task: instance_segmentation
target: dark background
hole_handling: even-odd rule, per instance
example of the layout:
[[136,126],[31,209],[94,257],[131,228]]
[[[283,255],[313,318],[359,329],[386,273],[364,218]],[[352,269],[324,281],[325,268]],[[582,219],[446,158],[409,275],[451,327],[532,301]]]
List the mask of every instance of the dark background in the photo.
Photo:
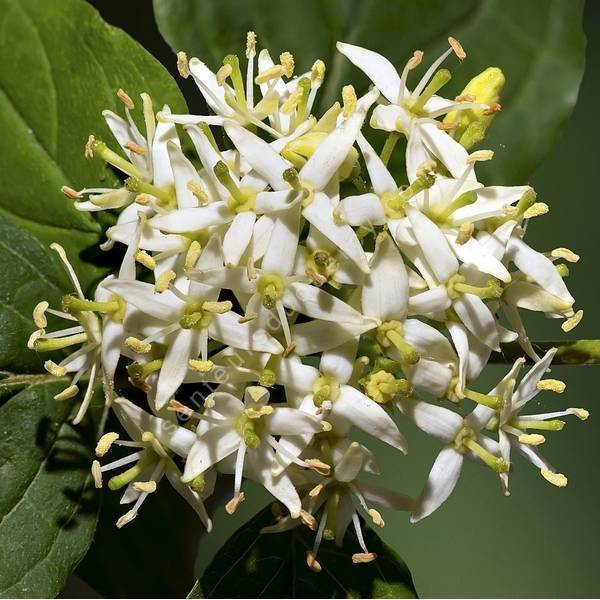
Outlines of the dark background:
[[[549,410],[578,405],[588,408],[593,416],[585,423],[572,418],[563,432],[549,436],[544,452],[558,468],[570,478],[566,490],[549,486],[530,465],[517,457],[511,481],[512,496],[503,498],[492,473],[478,465],[467,464],[456,491],[442,509],[416,526],[411,526],[405,514],[387,514],[383,536],[403,557],[412,571],[418,593],[422,597],[600,597],[599,541],[600,533],[600,464],[600,417],[594,412],[598,396],[598,367],[566,367],[553,369],[553,376],[567,382],[567,391],[561,396],[544,395],[538,404]],[[597,142],[600,138],[597,101],[600,91],[600,2],[587,2],[583,26],[588,37],[587,66],[577,107],[562,139],[531,179],[541,200],[549,204],[551,214],[533,223],[528,233],[528,242],[541,251],[565,245],[583,256],[579,264],[572,267],[569,287],[586,314],[582,323],[573,333],[579,337],[600,338],[600,322],[598,274],[600,197],[595,186],[599,172]],[[108,22],[125,29],[172,72],[185,93],[191,112],[201,111],[203,104],[191,78],[186,81],[177,76],[174,55],[157,32],[150,0],[90,0]],[[404,425],[412,455],[404,459],[375,443],[389,485],[403,488],[407,493],[418,494],[439,446],[412,427]],[[214,533],[201,540],[198,569],[203,568],[223,540],[267,501],[264,492],[248,483],[245,502],[233,520],[220,509],[216,512]],[[535,318],[528,325],[533,339],[551,339],[561,332],[555,323]],[[479,388],[486,389],[502,374],[503,367],[490,367]]]

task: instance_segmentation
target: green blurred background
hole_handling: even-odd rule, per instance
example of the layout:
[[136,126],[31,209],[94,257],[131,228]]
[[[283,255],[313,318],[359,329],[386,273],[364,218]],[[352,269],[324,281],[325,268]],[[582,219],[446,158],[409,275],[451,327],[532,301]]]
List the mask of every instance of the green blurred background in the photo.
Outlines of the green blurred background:
[[[556,489],[546,482],[532,466],[516,455],[511,480],[511,497],[503,498],[494,474],[477,464],[467,464],[456,491],[438,512],[417,525],[411,525],[406,514],[386,514],[382,537],[402,555],[412,572],[420,597],[600,597],[600,569],[596,571],[600,552],[600,482],[598,460],[600,456],[600,417],[594,412],[600,367],[565,367],[553,369],[553,376],[565,380],[568,390],[561,396],[546,393],[535,400],[541,411],[580,405],[590,410],[592,416],[586,423],[571,418],[563,431],[549,436],[543,452],[559,470],[570,478],[566,489]],[[555,149],[531,179],[540,199],[550,205],[550,215],[533,221],[527,241],[541,251],[564,245],[582,255],[582,260],[571,269],[570,288],[585,313],[584,321],[570,336],[600,338],[600,313],[596,302],[600,232],[598,228],[599,208],[593,181],[600,172],[595,141],[600,132],[596,103],[600,90],[600,2],[588,2],[583,23],[588,39],[586,71],[576,109],[565,132]],[[383,469],[385,483],[417,496],[440,446],[404,421],[401,425],[410,442],[410,456],[403,457],[374,442]],[[172,53],[160,38],[153,21],[150,2],[139,0],[123,3],[104,0],[93,1],[106,20],[125,29],[172,70]],[[258,487],[247,483],[246,498],[235,519],[228,518],[220,508],[215,516],[215,534],[201,539],[198,570],[208,563],[225,535],[230,534],[268,500]],[[532,339],[566,339],[557,322],[534,317],[528,321]],[[491,366],[475,388],[484,390],[492,386],[507,367]],[[183,86],[188,97],[197,96],[189,79]]]

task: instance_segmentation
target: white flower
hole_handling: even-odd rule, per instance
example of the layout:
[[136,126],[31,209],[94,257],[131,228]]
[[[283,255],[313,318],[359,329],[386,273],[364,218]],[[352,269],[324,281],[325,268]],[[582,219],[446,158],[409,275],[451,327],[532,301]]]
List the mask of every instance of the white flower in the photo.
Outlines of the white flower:
[[[190,482],[216,464],[235,454],[234,473],[234,495],[226,509],[232,514],[244,497],[241,491],[242,474],[246,474],[260,483],[287,507],[292,517],[297,519],[300,509],[300,500],[288,476],[283,474],[274,477],[271,468],[275,459],[273,448],[279,447],[274,435],[293,435],[322,432],[324,428],[320,419],[294,408],[269,404],[269,391],[259,385],[245,388],[243,402],[231,394],[219,392],[210,395],[205,402],[205,411],[193,415],[198,418],[197,437],[187,457],[183,478],[183,482]],[[296,463],[306,468],[312,468],[311,463],[297,459]]]
[[[565,487],[568,479],[562,474],[557,472],[539,452],[536,447],[546,442],[543,433],[562,430],[565,424],[559,417],[573,415],[584,421],[590,416],[587,410],[580,408],[569,408],[565,410],[525,415],[521,414],[530,401],[541,391],[546,390],[562,393],[566,387],[562,381],[553,379],[542,379],[557,351],[554,347],[548,351],[542,359],[537,362],[516,387],[516,379],[524,363],[524,359],[517,359],[509,372],[490,393],[504,398],[504,408],[498,413],[484,406],[478,407],[474,414],[481,425],[498,431],[500,452],[505,461],[510,461],[510,448],[513,446],[538,469],[543,477],[555,486]],[[501,478],[506,495],[508,495],[508,473],[502,473]]]
[[111,432],[104,434],[100,439],[96,448],[97,457],[103,457],[113,445],[137,449],[131,454],[101,466],[97,460],[93,462],[92,471],[97,489],[102,487],[104,473],[130,465],[125,471],[112,477],[108,482],[108,486],[112,491],[127,487],[120,503],[127,504],[134,502],[134,507],[117,520],[117,527],[122,527],[134,519],[146,498],[156,490],[157,486],[165,475],[171,484],[196,512],[208,530],[213,528],[201,498],[211,495],[215,479],[214,474],[204,480],[202,485],[189,485],[182,483],[179,469],[171,456],[171,450],[181,457],[187,456],[195,440],[194,433],[167,420],[151,415],[124,398],[117,398],[114,403],[114,411],[132,441],[120,440],[118,434]]

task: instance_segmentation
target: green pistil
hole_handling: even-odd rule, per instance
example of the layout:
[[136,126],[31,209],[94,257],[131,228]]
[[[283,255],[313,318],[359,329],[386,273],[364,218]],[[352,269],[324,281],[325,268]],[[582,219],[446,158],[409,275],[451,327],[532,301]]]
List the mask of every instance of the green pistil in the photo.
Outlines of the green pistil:
[[139,178],[143,178],[143,173],[134,165],[113,151],[103,142],[99,140],[94,140],[91,147],[93,154],[100,156],[103,160],[133,177]]
[[88,339],[87,333],[79,333],[74,335],[58,338],[52,338],[48,339],[44,338],[40,338],[35,341],[35,350],[41,352],[45,352],[59,350],[78,344],[85,343]]
[[261,372],[258,379],[258,385],[265,387],[273,387],[276,383],[276,375],[273,370],[268,368],[264,368]]
[[519,200],[516,206],[517,211],[519,215],[523,215],[536,201],[537,195],[535,191],[530,188],[525,192]]
[[412,198],[412,197],[421,192],[432,187],[435,181],[435,176],[428,174],[424,174],[419,177],[411,184],[404,190],[400,193],[400,197],[405,203]]
[[568,267],[566,264],[562,263],[557,265],[556,264],[556,269],[560,276],[564,278],[564,277],[568,277],[570,272]]
[[201,494],[204,492],[206,481],[205,483],[205,478],[204,473],[197,476],[189,483],[189,487],[196,493]]
[[291,167],[283,171],[282,177],[293,189],[297,191],[301,191],[302,187],[301,183],[299,179],[298,172],[295,168]]
[[200,123],[197,125],[207,138],[212,147],[218,152],[220,152],[218,145],[210,127],[207,123]]
[[236,212],[241,212],[252,208],[254,199],[253,195],[246,193],[241,189],[240,189],[231,176],[228,166],[222,161],[218,161],[213,168],[215,175],[220,183],[228,190],[231,196],[229,204],[230,209]]
[[477,199],[477,195],[475,191],[469,191],[463,193],[455,199],[442,211],[434,215],[435,220],[443,223],[447,221],[456,210],[463,207],[474,203]]
[[445,85],[451,80],[451,73],[446,69],[439,69],[433,76],[421,94],[414,103],[410,106],[410,110],[414,113],[418,114],[422,114],[425,105],[427,101]]
[[531,429],[546,431],[561,431],[565,425],[565,421],[555,419],[546,421],[538,420],[523,420],[517,419],[510,423],[513,427],[524,430]]
[[284,291],[284,283],[281,277],[274,275],[264,275],[259,278],[257,286],[262,303],[264,307],[270,310],[275,308],[277,302],[281,297]]
[[112,313],[117,311],[120,309],[120,305],[117,300],[106,302],[101,302],[82,299],[72,295],[66,295],[62,297],[61,302],[64,312],[70,313],[82,311],[91,311],[103,313]]
[[465,397],[479,404],[481,404],[493,409],[498,410],[502,409],[504,405],[504,401],[501,397],[493,395],[487,395],[474,391],[465,388],[464,393]]
[[251,419],[244,414],[242,414],[238,419],[236,423],[236,430],[248,448],[258,448],[260,445],[260,439],[255,430],[255,421]]
[[335,401],[339,395],[339,391],[340,387],[339,382],[332,377],[325,375],[321,375],[315,382],[313,385],[313,402],[317,407],[321,407],[325,401]]
[[504,473],[509,471],[510,467],[509,463],[503,459],[491,453],[484,448],[473,439],[469,437],[465,437],[462,441],[462,444],[476,455],[488,466],[498,473]]
[[385,332],[387,337],[402,354],[402,362],[406,364],[413,365],[417,363],[420,359],[420,355],[411,344],[408,343],[397,330],[391,329]]
[[162,367],[163,359],[156,359],[146,363],[140,363],[134,362],[127,367],[128,374],[133,381],[144,381],[151,373],[158,371]]
[[309,79],[303,76],[298,82],[298,88],[302,90],[302,95],[296,109],[297,123],[303,121],[306,117],[306,112],[307,104],[311,88],[311,84]]
[[246,105],[246,101],[244,84],[239,64],[239,60],[236,55],[230,54],[223,59],[223,65],[228,65],[232,68],[231,79],[238,103]]
[[300,169],[307,163],[307,159],[300,154],[291,149],[292,148],[285,147],[281,152],[282,157],[289,161],[296,169]]
[[113,491],[120,489],[135,480],[149,465],[157,460],[157,455],[153,452],[149,450],[145,450],[136,464],[122,473],[109,479],[108,484],[109,489]]
[[160,204],[166,207],[174,206],[174,198],[172,190],[161,188],[147,182],[136,176],[131,176],[125,180],[125,187],[130,191],[134,193],[145,193],[156,197]]
[[188,304],[184,314],[179,321],[180,325],[183,329],[198,329],[198,330],[206,328],[211,322],[213,317],[212,313],[202,310],[203,301],[199,301]]
[[494,278],[489,279],[486,287],[480,287],[474,286],[464,283],[464,277],[460,275],[456,275],[449,280],[448,285],[448,289],[455,294],[459,294],[466,293],[475,295],[482,299],[497,299],[501,297],[504,291],[501,282]]
[[323,532],[323,538],[330,541],[335,539],[337,512],[338,507],[341,496],[340,492],[337,488],[331,492],[327,501],[327,518],[325,528]]
[[485,136],[487,128],[481,121],[475,121],[468,125],[460,137],[459,142],[464,148],[468,150],[485,139]]
[[385,166],[388,164],[393,151],[401,135],[397,132],[390,132],[385,142],[380,154],[380,158]]

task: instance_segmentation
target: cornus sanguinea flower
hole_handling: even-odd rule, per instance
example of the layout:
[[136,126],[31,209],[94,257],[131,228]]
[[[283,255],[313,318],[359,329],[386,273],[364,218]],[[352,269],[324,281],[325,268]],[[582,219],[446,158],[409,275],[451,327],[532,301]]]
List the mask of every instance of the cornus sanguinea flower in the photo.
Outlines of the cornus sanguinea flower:
[[[125,175],[120,188],[62,189],[79,210],[118,212],[101,248],[122,247],[122,261],[87,297],[62,247],[53,243],[74,287],[56,311],[43,299],[34,309],[35,330],[28,341],[32,351],[52,353],[44,367],[66,383],[56,400],[72,399],[84,388],[74,423],[84,420],[96,383],[103,383],[106,401],[125,431],[102,433],[92,471],[96,487],[126,488],[122,503],[134,505],[118,521],[119,528],[133,520],[164,478],[191,504],[208,530],[212,525],[203,504],[220,474],[233,474],[233,492],[225,507],[232,515],[244,499],[243,478],[255,480],[275,497],[273,533],[304,525],[314,531],[314,545],[307,554],[307,566],[319,572],[318,548],[332,539],[340,545],[351,523],[358,539],[352,562],[363,563],[377,559],[366,545],[360,513],[380,528],[385,522],[377,507],[410,511],[413,522],[428,516],[446,500],[456,486],[465,457],[490,468],[507,495],[514,447],[556,487],[568,483],[538,452],[548,433],[563,428],[562,416],[589,417],[583,408],[538,412],[528,407],[539,390],[564,391],[564,383],[546,377],[555,349],[540,357],[528,337],[520,310],[532,310],[562,321],[568,332],[583,318],[564,282],[578,256],[567,248],[536,251],[524,239],[532,219],[549,211],[530,186],[484,185],[478,180],[478,164],[493,159],[493,152],[477,148],[500,108],[498,101],[505,76],[493,67],[470,80],[456,99],[437,95],[452,75],[441,63],[467,57],[457,39],[408,87],[424,56],[418,49],[400,71],[373,51],[341,42],[337,49],[368,76],[374,85],[360,97],[351,85],[343,88],[340,101],[314,115],[317,93],[325,78],[326,64],[297,65],[291,52],[272,58],[249,32],[244,59],[230,54],[217,66],[178,54],[179,73],[193,78],[213,115],[172,114],[166,105],[155,115],[152,98],[143,93],[139,108],[123,90],[117,91],[126,115],[102,113],[120,148],[90,136],[84,152],[88,159],[103,160]],[[401,427],[407,419],[444,444],[416,501],[402,493],[402,454],[410,452]],[[518,382],[526,358],[519,358],[498,385],[484,394],[474,382],[503,343],[516,340],[534,365]],[[351,438],[357,428],[399,450],[395,490],[385,489],[360,476],[380,473],[371,450]],[[406,171],[388,169],[390,155],[404,137]],[[369,140],[370,126],[390,133],[380,153]],[[181,136],[189,136],[197,155],[183,154]]]

